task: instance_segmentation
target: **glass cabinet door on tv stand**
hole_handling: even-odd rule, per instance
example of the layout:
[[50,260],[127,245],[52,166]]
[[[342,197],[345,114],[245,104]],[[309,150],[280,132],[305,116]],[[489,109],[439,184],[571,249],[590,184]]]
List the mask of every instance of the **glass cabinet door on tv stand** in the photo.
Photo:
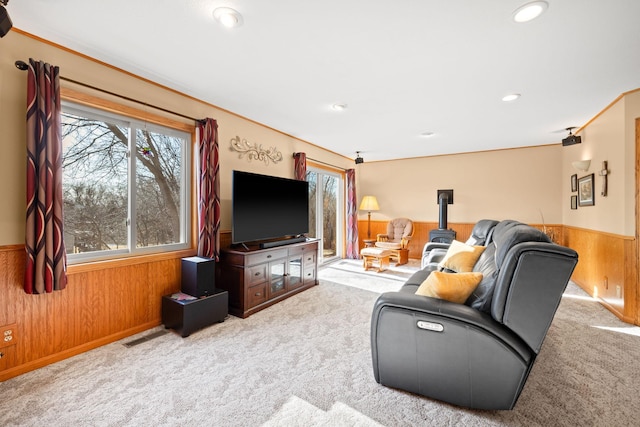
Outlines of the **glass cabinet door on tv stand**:
[[270,280],[269,293],[269,298],[271,298],[287,292],[285,281],[286,277],[285,271],[286,263],[286,259],[280,259],[282,260],[274,261],[269,263],[269,276]]
[[288,271],[287,275],[288,283],[288,288],[289,290],[297,288],[303,284],[303,272],[302,265],[303,257],[301,253],[297,255],[289,258],[288,263]]
[[270,279],[269,296],[270,298],[285,293],[302,285],[303,283],[302,258],[302,254],[298,254],[286,260],[284,259],[269,263],[269,275]]

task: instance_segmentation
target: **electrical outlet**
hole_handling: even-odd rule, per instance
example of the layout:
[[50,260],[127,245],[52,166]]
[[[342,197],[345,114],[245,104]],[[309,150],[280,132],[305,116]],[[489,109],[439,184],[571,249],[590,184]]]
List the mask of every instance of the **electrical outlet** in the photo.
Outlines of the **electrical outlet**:
[[606,276],[604,276],[603,285],[604,283],[604,289],[607,290],[608,290],[608,277]]
[[621,286],[617,285],[616,288],[616,296],[617,298],[621,298],[622,297]]
[[17,328],[17,324],[5,325],[7,326],[0,327],[0,348],[11,346],[16,344],[17,335],[16,332]]

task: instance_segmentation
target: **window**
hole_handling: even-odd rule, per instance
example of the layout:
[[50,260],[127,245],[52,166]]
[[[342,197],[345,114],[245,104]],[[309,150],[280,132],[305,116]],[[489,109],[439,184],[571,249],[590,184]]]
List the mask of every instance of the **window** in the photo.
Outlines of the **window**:
[[190,248],[190,161],[190,134],[184,131],[149,123],[75,104],[63,103],[62,125],[63,145],[63,185],[65,242],[69,263]]

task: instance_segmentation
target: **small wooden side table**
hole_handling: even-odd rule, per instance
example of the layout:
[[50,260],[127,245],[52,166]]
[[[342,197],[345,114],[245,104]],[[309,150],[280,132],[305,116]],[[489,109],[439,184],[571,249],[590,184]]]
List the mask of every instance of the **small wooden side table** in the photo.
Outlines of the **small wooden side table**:
[[363,239],[363,240],[365,247],[366,248],[370,247],[374,247],[375,245],[376,239]]

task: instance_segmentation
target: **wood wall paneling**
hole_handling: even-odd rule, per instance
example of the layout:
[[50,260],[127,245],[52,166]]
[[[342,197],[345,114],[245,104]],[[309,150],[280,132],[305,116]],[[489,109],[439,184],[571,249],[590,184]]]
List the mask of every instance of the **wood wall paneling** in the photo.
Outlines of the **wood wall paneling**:
[[[195,250],[110,263],[102,263],[98,266],[70,266],[69,271],[69,284],[65,290],[43,295],[28,295],[22,290],[23,271],[25,260],[24,248],[20,245],[0,247],[0,327],[16,323],[18,342],[1,350],[5,357],[0,358],[0,381],[146,330],[161,323],[161,296],[180,290],[181,257],[195,255]],[[569,227],[547,225],[547,231],[551,230],[556,241],[574,249],[579,253],[579,261],[572,279],[589,294],[597,297],[606,307],[625,322],[638,324],[637,259],[637,245],[634,238]],[[423,246],[429,239],[429,231],[438,227],[437,222],[416,222],[414,235],[409,245],[410,258],[420,259]],[[466,241],[474,224],[461,224],[449,223],[449,227],[456,231],[458,240]],[[371,221],[371,237],[386,231],[386,221]],[[367,220],[358,222],[360,243],[366,238]],[[221,232],[221,247],[229,246],[231,239],[230,232]]]
[[100,268],[81,266],[69,266],[67,289],[49,294],[37,295],[26,294],[22,288],[25,254],[22,246],[0,248],[0,264],[3,268],[0,277],[0,327],[15,322],[20,334],[16,345],[3,349],[4,356],[0,360],[0,381],[143,331],[161,323],[161,296],[180,290],[181,271],[181,257],[194,255],[192,251],[145,257],[137,262],[130,260],[100,264]]
[[637,259],[635,238],[621,236],[595,231],[566,226],[564,230],[564,244],[578,252],[579,260],[573,275],[571,279],[590,295],[598,299],[611,311],[622,320],[629,323],[637,323],[637,306],[635,302],[637,298]]
[[[409,243],[409,258],[421,259],[424,245],[429,242],[429,234],[431,230],[438,229],[438,222],[414,222],[415,233]],[[456,231],[456,240],[464,242],[469,238],[475,223],[454,223],[448,222],[448,228]],[[561,243],[563,239],[563,227],[560,225],[551,225],[531,224],[535,227],[546,232],[556,243]],[[385,234],[388,221],[371,221],[371,238],[375,239],[377,234]],[[361,250],[364,246],[363,240],[367,238],[367,220],[358,220],[358,224],[359,246]]]
[[637,289],[640,282],[638,263],[638,257],[640,254],[640,172],[640,118],[635,118],[635,125],[635,184],[634,188],[635,208],[635,241],[633,244],[633,248],[628,250],[630,253],[633,249],[633,258],[624,261],[635,264],[635,270],[631,273],[635,274],[631,279],[635,285],[633,288],[635,295],[634,301],[632,302],[635,315],[635,323],[640,326],[640,290]]
[[640,294],[638,290],[638,255],[636,239],[624,239],[624,251],[625,257],[623,262],[624,268],[624,286],[623,290],[624,302],[624,315],[623,320],[629,323],[634,323],[640,326],[640,307],[638,304],[638,298]]
[[[409,258],[417,259],[421,259],[423,247],[429,240],[429,232],[434,229],[438,228],[438,222],[414,222],[415,231],[408,245],[409,253]],[[450,223],[449,228],[456,230],[456,239],[464,241],[469,237],[473,224],[454,224]],[[377,234],[386,234],[388,221],[371,220],[371,239],[376,239]],[[358,221],[359,246],[360,250],[364,247],[364,239],[367,239],[367,219]]]

